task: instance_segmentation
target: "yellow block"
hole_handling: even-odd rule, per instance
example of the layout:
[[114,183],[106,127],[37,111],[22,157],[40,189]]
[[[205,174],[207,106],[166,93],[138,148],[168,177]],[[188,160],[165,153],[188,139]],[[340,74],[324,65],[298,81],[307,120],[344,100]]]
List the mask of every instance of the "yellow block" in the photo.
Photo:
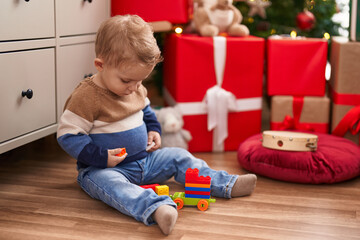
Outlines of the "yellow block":
[[166,185],[160,185],[162,186],[157,186],[155,187],[155,191],[157,194],[158,195],[169,195],[169,187]]

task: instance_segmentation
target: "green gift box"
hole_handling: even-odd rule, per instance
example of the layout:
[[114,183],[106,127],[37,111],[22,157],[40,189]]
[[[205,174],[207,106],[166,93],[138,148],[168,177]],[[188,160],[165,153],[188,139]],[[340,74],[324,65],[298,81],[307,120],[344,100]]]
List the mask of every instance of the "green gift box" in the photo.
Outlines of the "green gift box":
[[355,41],[360,41],[360,2],[357,0],[351,0],[350,3],[350,40]]

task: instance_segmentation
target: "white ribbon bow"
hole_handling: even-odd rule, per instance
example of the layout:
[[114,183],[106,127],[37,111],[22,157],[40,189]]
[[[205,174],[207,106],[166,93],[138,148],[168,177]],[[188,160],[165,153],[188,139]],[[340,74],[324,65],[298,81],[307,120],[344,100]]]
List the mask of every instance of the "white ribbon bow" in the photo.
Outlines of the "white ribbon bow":
[[234,95],[218,86],[215,86],[207,90],[206,97],[208,116],[208,131],[214,130],[213,151],[223,151],[223,144],[224,140],[228,137],[228,114],[229,110],[234,112],[236,109],[236,99]]
[[224,142],[228,135],[228,111],[236,111],[236,99],[235,95],[221,87],[222,86],[224,71],[226,60],[226,38],[224,37],[218,36],[213,38],[214,42],[214,61],[217,84],[213,87],[207,90],[204,100],[207,106],[208,124],[208,131],[214,130],[213,141],[213,151],[224,151]]

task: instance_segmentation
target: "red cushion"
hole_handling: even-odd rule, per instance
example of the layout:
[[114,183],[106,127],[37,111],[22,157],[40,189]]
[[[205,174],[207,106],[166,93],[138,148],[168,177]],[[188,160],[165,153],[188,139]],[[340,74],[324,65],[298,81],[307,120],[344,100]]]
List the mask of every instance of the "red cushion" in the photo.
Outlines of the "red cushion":
[[262,134],[258,134],[251,137],[244,141],[238,148],[238,160],[241,166],[250,171],[257,174],[279,180],[292,182],[317,184],[324,183],[332,183],[344,181],[356,177],[360,175],[360,147],[345,138],[337,137],[332,135],[316,133],[319,139],[317,151],[313,152],[299,152],[283,151],[265,148],[261,144]]

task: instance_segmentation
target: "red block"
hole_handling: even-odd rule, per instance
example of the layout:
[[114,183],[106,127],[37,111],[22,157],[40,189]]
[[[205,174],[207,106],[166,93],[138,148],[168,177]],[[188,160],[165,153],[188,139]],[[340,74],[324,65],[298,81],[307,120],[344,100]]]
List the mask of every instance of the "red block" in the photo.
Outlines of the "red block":
[[157,186],[161,186],[158,184],[151,184],[147,185],[141,185],[139,186],[145,189],[152,189],[155,193],[155,187]]
[[118,154],[115,155],[121,157],[126,154],[126,148],[121,148],[121,152]]
[[171,23],[187,23],[189,19],[189,13],[191,4],[189,0],[126,0],[111,0],[111,12],[112,16],[116,15],[133,14],[138,15],[148,22],[161,21],[168,21]]
[[299,39],[293,38],[270,39],[267,40],[267,93],[271,96],[275,95],[320,96],[324,96],[325,92],[325,71],[327,59],[327,54],[328,44],[326,39],[304,38]]
[[203,195],[206,196],[210,195],[210,191],[206,192],[200,191],[185,191],[185,194],[199,195]]
[[[261,131],[261,105],[263,74],[264,55],[265,39],[256,37],[251,36],[247,37],[226,37],[226,61],[223,76],[222,88],[234,94],[237,100],[251,100],[259,101],[259,106],[255,108],[237,111],[231,111],[228,115],[228,136],[224,143],[224,151],[236,150],[241,142],[250,136]],[[172,105],[176,103],[179,105],[184,104],[201,103],[208,89],[216,85],[216,79],[214,59],[214,40],[210,37],[200,37],[196,35],[180,35],[172,34],[167,36],[164,52],[164,90],[170,97],[164,96],[167,104]],[[183,114],[184,124],[184,128],[190,131],[193,138],[189,143],[189,151],[194,152],[205,152],[213,150],[213,131],[208,131],[207,124],[207,112],[194,112],[187,114]],[[251,105],[245,103],[246,107]]]
[[188,168],[185,175],[185,183],[203,184],[211,184],[211,177],[209,176],[203,177],[205,176],[199,176],[199,171],[196,167],[195,169]]

